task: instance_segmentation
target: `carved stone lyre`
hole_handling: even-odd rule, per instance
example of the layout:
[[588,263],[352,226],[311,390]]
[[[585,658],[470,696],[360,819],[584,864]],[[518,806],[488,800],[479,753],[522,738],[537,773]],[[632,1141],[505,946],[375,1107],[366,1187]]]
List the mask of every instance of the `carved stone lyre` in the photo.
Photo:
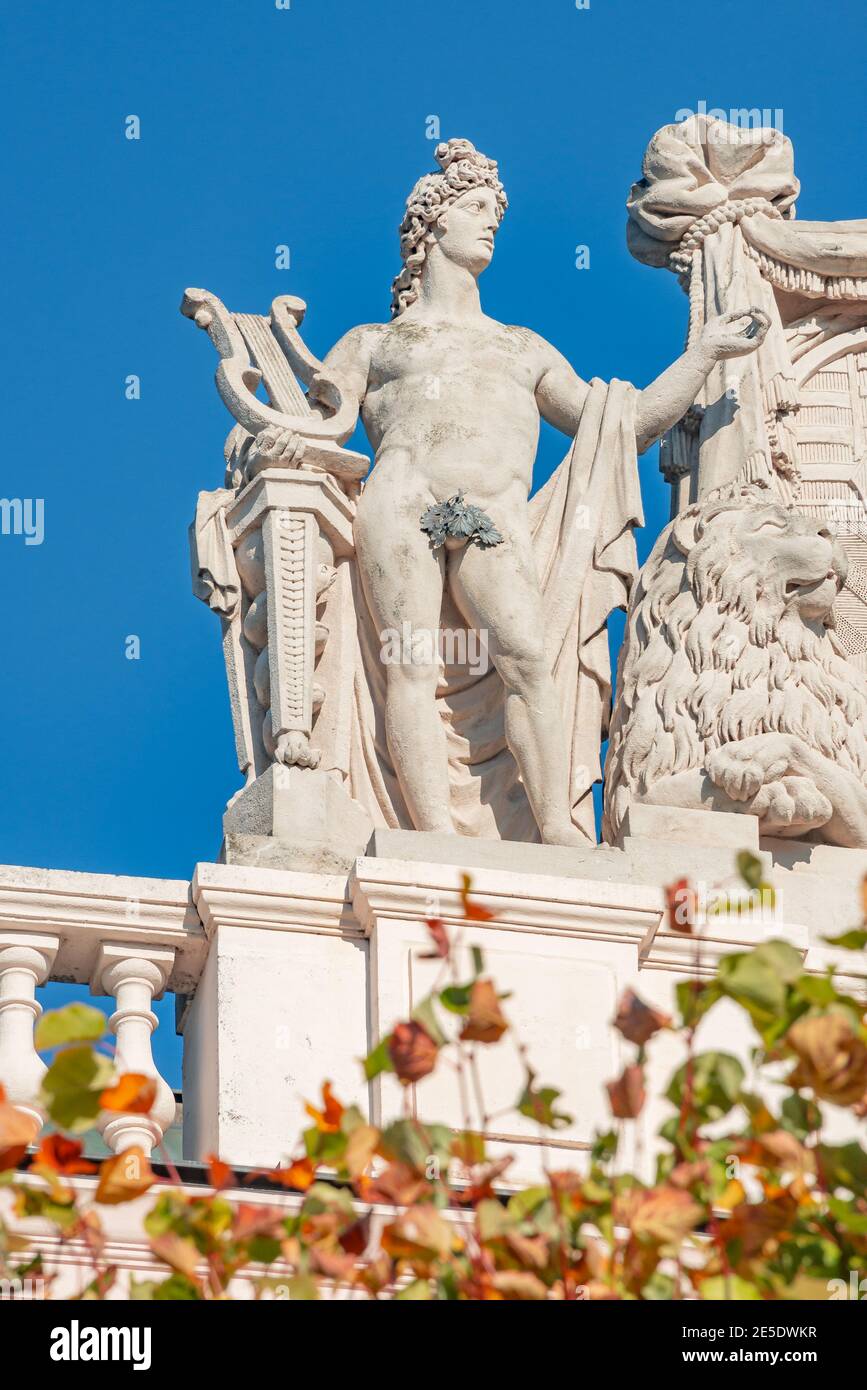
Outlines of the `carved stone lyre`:
[[[315,667],[329,636],[321,612],[339,561],[353,554],[352,524],[359,484],[370,464],[366,457],[341,446],[354,428],[358,409],[344,400],[339,387],[305,346],[298,332],[306,307],[302,300],[287,295],[274,299],[269,316],[231,313],[217,297],[200,289],[187,289],[180,311],[207,331],[220,357],[215,376],[219,393],[237,423],[227,442],[227,458],[234,487],[201,494],[191,537],[194,589],[220,616],[238,759],[248,787],[271,769],[267,795],[263,786],[255,802],[255,814],[235,818],[241,827],[255,833],[276,834],[274,800],[281,786],[288,794],[288,781],[277,776],[272,765],[289,769],[316,769],[320,759],[314,736],[316,718],[324,696],[315,679]],[[301,466],[267,467],[248,478],[244,465],[254,440],[265,428],[291,430],[306,440]],[[297,378],[307,387],[316,380],[316,404],[311,405]],[[267,393],[267,403],[254,394],[261,383]],[[271,802],[269,811],[262,813],[263,796]]]

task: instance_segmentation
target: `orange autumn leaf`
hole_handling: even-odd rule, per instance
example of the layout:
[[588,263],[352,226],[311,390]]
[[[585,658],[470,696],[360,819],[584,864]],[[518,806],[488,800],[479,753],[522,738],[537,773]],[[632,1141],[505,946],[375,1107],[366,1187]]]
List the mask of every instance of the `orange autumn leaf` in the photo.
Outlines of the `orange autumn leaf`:
[[306,1113],[313,1119],[318,1130],[325,1133],[337,1133],[340,1129],[344,1108],[332,1093],[330,1081],[325,1081],[322,1087],[323,1107],[321,1111],[309,1103],[305,1104]]
[[540,1279],[530,1271],[506,1270],[493,1273],[490,1277],[491,1284],[502,1299],[512,1301],[541,1301],[547,1299],[547,1289]]
[[267,1175],[285,1187],[304,1192],[312,1185],[315,1179],[315,1167],[312,1160],[308,1158],[292,1161],[287,1167],[274,1170]]
[[629,1224],[633,1234],[638,1240],[659,1244],[679,1244],[704,1218],[704,1208],[687,1191],[666,1185],[662,1185],[639,1194],[634,1204]]
[[364,1172],[376,1151],[380,1138],[379,1128],[364,1124],[359,1124],[352,1131],[347,1142],[344,1158],[345,1165],[351,1179],[356,1179]]
[[670,1015],[657,1010],[646,1004],[630,989],[626,989],[620,999],[617,1013],[613,1025],[626,1040],[638,1046],[644,1046],[658,1031],[669,1028],[672,1022]]
[[215,1155],[211,1154],[206,1156],[206,1163],[208,1167],[209,1181],[212,1187],[218,1191],[234,1185],[235,1181],[235,1175],[230,1167]]
[[576,1290],[576,1297],[583,1301],[621,1301],[621,1295],[608,1284],[597,1280],[591,1280],[587,1284]]
[[383,1228],[381,1235],[381,1247],[394,1261],[407,1260],[417,1273],[426,1273],[434,1262],[446,1259],[452,1252],[462,1248],[462,1242],[455,1227],[432,1205],[410,1207],[398,1216],[396,1220]]
[[441,919],[425,919],[425,925],[429,932],[434,950],[421,954],[420,959],[444,959],[448,957],[450,949],[450,940],[444,924]]
[[39,1122],[32,1116],[26,1115],[12,1105],[7,1103],[5,1090],[0,1084],[0,1171],[17,1167],[25,1155],[28,1146],[33,1143],[39,1130]]
[[435,1041],[420,1022],[412,1021],[397,1024],[388,1039],[388,1051],[395,1072],[403,1085],[413,1084],[432,1072],[436,1064],[438,1048]]
[[696,924],[698,912],[698,896],[688,879],[684,878],[664,888],[668,925],[670,930],[687,934],[692,932]]
[[103,1161],[100,1166],[100,1176],[95,1195],[96,1202],[106,1205],[115,1205],[134,1200],[148,1190],[156,1180],[148,1158],[140,1147],[134,1146]]
[[232,1236],[235,1241],[246,1241],[258,1235],[275,1235],[282,1229],[283,1213],[279,1207],[259,1205],[240,1201],[234,1211],[231,1228]]
[[514,1161],[512,1156],[506,1155],[489,1163],[482,1168],[475,1171],[471,1182],[465,1187],[454,1187],[449,1197],[456,1206],[473,1207],[486,1198],[495,1199],[497,1195],[494,1186],[497,1178],[507,1171]]
[[741,1256],[748,1259],[760,1253],[768,1242],[775,1239],[791,1226],[797,1211],[797,1199],[787,1190],[777,1188],[774,1196],[760,1203],[740,1203],[732,1209],[730,1218],[721,1225],[721,1238],[728,1247],[737,1242]]
[[701,1182],[709,1182],[711,1175],[711,1166],[708,1161],[699,1159],[694,1161],[683,1161],[677,1164],[668,1175],[668,1183],[674,1187],[688,1189]]
[[379,1202],[400,1207],[411,1207],[429,1188],[429,1183],[426,1177],[412,1169],[408,1164],[401,1162],[393,1162],[374,1177],[362,1174],[355,1180],[354,1187],[359,1197],[370,1203]]
[[815,1172],[816,1161],[814,1153],[788,1131],[778,1129],[760,1135],[756,1142],[759,1148],[765,1166],[798,1174],[811,1173]]
[[129,1072],[120,1076],[113,1085],[104,1090],[100,1098],[100,1105],[104,1110],[144,1114],[149,1112],[153,1106],[156,1098],[156,1083],[153,1077],[137,1073]]
[[42,1137],[37,1153],[32,1160],[33,1168],[45,1168],[62,1175],[91,1174],[98,1172],[97,1165],[82,1157],[83,1145],[81,1141],[69,1138],[58,1133],[53,1133]]
[[488,979],[476,979],[472,986],[470,996],[467,1018],[461,1033],[461,1038],[466,1041],[475,1041],[483,1043],[496,1043],[508,1028],[508,1023],[502,1012],[493,982]]
[[196,1271],[201,1257],[193,1240],[173,1232],[168,1232],[151,1238],[149,1243],[153,1252],[158,1258],[198,1286],[199,1281],[196,1277]]
[[472,880],[469,874],[461,874],[461,900],[464,917],[468,920],[481,921],[491,921],[495,919],[495,914],[480,904],[471,900],[470,895]]
[[338,1283],[348,1280],[357,1260],[355,1255],[329,1245],[322,1245],[311,1248],[308,1254],[312,1270]]
[[606,1084],[611,1110],[614,1117],[620,1119],[635,1118],[641,1113],[646,1097],[642,1067],[638,1065],[631,1065],[626,1067],[619,1078]]
[[786,1041],[799,1058],[798,1064],[786,1080],[792,1088],[811,1087],[817,1098],[842,1106],[856,1105],[867,1091],[867,1047],[843,1015],[833,1014],[802,1018],[788,1029]]

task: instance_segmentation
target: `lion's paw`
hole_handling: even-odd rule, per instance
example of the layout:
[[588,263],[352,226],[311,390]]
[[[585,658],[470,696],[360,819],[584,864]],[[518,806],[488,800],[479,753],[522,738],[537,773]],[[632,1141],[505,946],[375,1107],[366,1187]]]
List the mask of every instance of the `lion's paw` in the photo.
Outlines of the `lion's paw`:
[[764,766],[736,743],[729,743],[709,753],[706,762],[707,775],[714,784],[734,801],[745,801],[755,796],[762,786],[764,779]]
[[787,776],[778,781],[766,784],[757,796],[753,810],[761,817],[763,834],[772,834],[776,831],[787,831],[794,830],[801,833],[817,828],[827,823],[833,813],[831,803],[810,779],[797,776]]
[[307,736],[299,731],[291,731],[282,735],[278,738],[275,750],[275,758],[277,762],[289,766],[297,766],[303,768],[317,768],[321,757],[321,751],[311,747]]

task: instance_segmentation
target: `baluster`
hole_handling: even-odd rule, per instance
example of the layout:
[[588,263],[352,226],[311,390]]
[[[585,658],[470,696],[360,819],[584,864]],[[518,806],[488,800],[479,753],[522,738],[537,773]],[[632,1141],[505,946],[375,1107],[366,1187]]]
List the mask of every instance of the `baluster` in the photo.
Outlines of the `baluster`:
[[0,935],[0,1080],[5,1088],[8,1100],[25,1114],[34,1118],[41,1128],[44,1116],[35,1101],[47,1068],[34,1047],[34,1026],[43,1009],[35,996],[37,987],[47,979],[59,946],[59,937],[45,934],[2,931]]
[[174,950],[160,947],[130,947],[122,943],[102,942],[91,984],[92,993],[113,995],[117,1006],[108,1023],[116,1038],[116,1067],[118,1075],[133,1072],[153,1077],[157,1084],[156,1100],[149,1113],[144,1115],[104,1112],[97,1121],[105,1143],[114,1152],[121,1152],[135,1145],[148,1153],[160,1143],[175,1114],[174,1093],[156,1069],[151,1046],[151,1035],[159,1023],[150,1006],[164,991],[174,960]]

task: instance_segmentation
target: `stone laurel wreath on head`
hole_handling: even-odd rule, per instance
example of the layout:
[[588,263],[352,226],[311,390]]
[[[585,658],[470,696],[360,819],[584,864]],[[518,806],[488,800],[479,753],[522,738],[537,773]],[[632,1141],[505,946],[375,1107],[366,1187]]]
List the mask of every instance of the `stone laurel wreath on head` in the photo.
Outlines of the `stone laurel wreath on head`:
[[434,155],[443,172],[426,174],[417,182],[407,201],[406,212],[399,228],[400,244],[403,268],[392,283],[392,317],[397,317],[418,298],[421,273],[428,249],[433,241],[433,226],[450,205],[469,189],[482,186],[492,189],[496,196],[500,222],[509,203],[499,178],[497,163],[475,149],[470,140],[452,139],[437,146]]

